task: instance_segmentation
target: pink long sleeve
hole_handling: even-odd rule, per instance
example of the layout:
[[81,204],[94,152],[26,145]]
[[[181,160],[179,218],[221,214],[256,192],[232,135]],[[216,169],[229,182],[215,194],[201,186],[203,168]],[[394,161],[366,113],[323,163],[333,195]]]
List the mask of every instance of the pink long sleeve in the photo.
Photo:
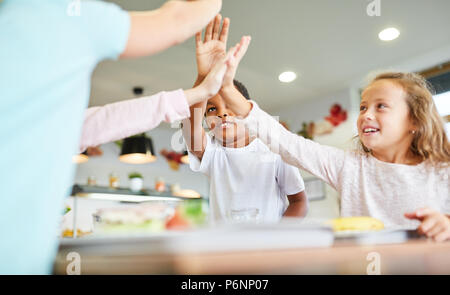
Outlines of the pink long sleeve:
[[94,146],[117,140],[140,133],[145,132],[159,125],[162,121],[171,122],[189,117],[190,113],[189,107],[186,98],[182,89],[169,92],[161,92],[151,96],[128,100],[110,104],[100,107],[93,107],[86,109],[80,144],[80,152],[84,151],[87,147]]

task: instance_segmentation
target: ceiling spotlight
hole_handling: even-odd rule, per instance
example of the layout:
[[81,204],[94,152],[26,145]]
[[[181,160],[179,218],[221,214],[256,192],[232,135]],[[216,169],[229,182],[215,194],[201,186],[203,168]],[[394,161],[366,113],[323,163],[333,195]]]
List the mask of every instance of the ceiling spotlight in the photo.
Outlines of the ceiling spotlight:
[[291,82],[295,80],[297,76],[294,72],[290,71],[288,71],[281,73],[278,78],[282,82],[287,83]]
[[400,34],[399,30],[395,28],[388,28],[381,31],[378,36],[380,40],[385,41],[390,41],[396,39]]

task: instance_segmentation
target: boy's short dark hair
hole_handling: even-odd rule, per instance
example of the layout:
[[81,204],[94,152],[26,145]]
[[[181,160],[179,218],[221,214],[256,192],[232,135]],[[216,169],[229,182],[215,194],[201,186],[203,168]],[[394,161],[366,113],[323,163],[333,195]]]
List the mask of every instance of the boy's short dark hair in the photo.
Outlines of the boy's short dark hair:
[[247,89],[242,83],[237,80],[233,80],[233,83],[234,85],[241,94],[248,100],[250,100],[250,97]]

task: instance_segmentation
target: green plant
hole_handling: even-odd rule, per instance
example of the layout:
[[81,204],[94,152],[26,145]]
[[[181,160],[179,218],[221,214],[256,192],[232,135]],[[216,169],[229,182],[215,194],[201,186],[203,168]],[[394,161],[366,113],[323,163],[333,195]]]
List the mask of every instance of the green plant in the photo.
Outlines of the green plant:
[[141,174],[137,172],[133,172],[128,175],[129,179],[136,178],[141,178],[141,179],[143,178],[142,174]]
[[310,129],[311,129],[311,124],[312,126],[313,122],[311,122],[308,124],[307,122],[303,122],[302,125],[302,129],[297,132],[297,134],[304,137],[305,138],[313,140],[313,137],[311,133],[312,133]]
[[124,140],[120,140],[113,142],[120,148],[118,149],[122,149],[123,141]]
[[67,214],[70,210],[71,212],[71,208],[67,206],[66,206],[64,210],[63,215]]
[[189,220],[195,224],[197,225],[201,225],[205,223],[206,221],[206,214],[203,210],[203,204],[204,200],[200,199],[193,199],[191,200],[184,200],[181,205],[182,214]]

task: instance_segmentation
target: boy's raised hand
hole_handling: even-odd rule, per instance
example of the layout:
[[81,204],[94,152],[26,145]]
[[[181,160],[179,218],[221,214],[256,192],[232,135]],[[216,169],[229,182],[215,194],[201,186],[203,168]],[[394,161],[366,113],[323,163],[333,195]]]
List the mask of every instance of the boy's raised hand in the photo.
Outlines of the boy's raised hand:
[[249,45],[251,38],[248,36],[243,36],[241,40],[233,54],[227,62],[228,67],[224,77],[222,87],[220,90],[220,94],[224,101],[227,107],[238,117],[245,118],[249,113],[252,107],[252,105],[236,88],[233,81],[239,64],[242,58],[245,54]]
[[204,39],[202,42],[201,38],[202,32],[198,32],[195,36],[196,44],[196,55],[198,74],[200,78],[206,77],[216,63],[225,57],[226,53],[226,46],[230,22],[229,18],[225,18],[221,27],[222,16],[219,13],[206,27]]
[[205,94],[203,99],[208,99],[217,94],[221,88],[223,83],[224,76],[229,66],[229,62],[236,53],[239,47],[239,44],[236,44],[234,47],[230,48],[224,57],[220,58],[220,60],[214,64],[209,72],[200,84],[199,86]]
[[432,238],[436,241],[441,242],[446,240],[450,240],[450,218],[447,216],[437,211],[427,207],[425,207],[409,213],[405,213],[405,217],[409,219],[416,219],[421,221],[421,225],[417,229],[419,233],[425,235],[430,238]]
[[215,63],[209,72],[203,80],[198,85],[193,88],[184,91],[187,99],[188,104],[191,106],[199,103],[203,103],[218,93],[222,86],[225,73],[226,73],[230,59],[234,56],[240,44],[236,44],[235,46],[229,49],[225,56]]
[[230,59],[228,62],[228,68],[226,73],[225,74],[223,83],[223,87],[234,86],[233,81],[236,74],[236,72],[240,62],[245,54],[247,50],[251,40],[251,36],[243,36],[234,54]]

